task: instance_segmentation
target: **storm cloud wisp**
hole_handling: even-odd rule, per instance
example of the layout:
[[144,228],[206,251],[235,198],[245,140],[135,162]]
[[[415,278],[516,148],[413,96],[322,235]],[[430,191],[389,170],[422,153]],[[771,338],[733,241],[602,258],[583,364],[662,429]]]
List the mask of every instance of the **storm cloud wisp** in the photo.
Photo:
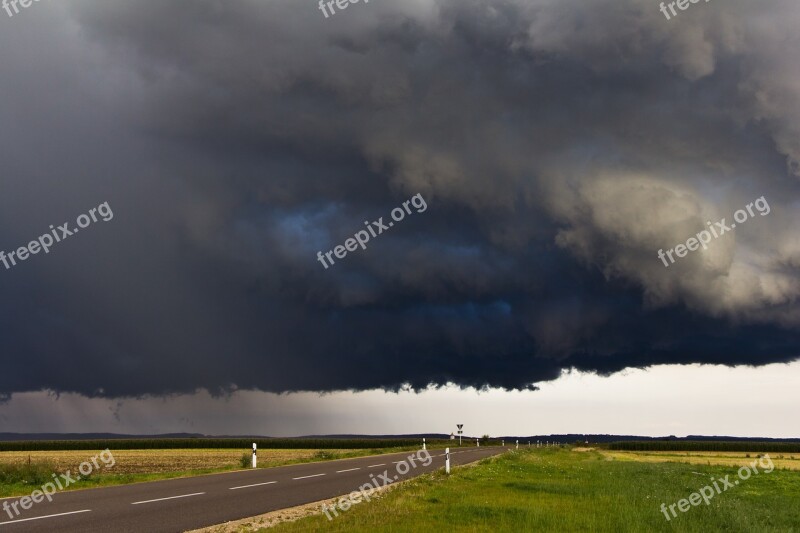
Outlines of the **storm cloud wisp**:
[[[170,2],[78,0],[43,6],[2,32],[0,44],[16,44],[0,71],[3,164],[0,245],[17,242],[43,223],[79,209],[83,198],[110,198],[116,223],[37,267],[0,273],[3,358],[0,393],[46,389],[110,397],[240,388],[279,391],[425,387],[430,384],[527,388],[571,368],[604,373],[662,363],[763,364],[794,360],[800,355],[800,239],[797,234],[800,167],[800,8],[795,1],[699,3],[690,14],[667,22],[651,1],[458,0],[377,2],[325,20],[314,2],[185,0]],[[374,220],[417,193],[428,203],[425,217],[411,217],[334,269],[321,269],[313,257],[352,236],[354,221]],[[754,219],[666,269],[656,255],[762,195],[770,200],[771,215]]]

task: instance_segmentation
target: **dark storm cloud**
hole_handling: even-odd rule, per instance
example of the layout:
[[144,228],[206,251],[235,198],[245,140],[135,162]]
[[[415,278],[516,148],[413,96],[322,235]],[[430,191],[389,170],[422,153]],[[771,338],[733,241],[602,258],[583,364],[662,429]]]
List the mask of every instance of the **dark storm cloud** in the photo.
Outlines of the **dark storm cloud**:
[[[798,306],[797,163],[800,158],[797,8],[795,2],[701,4],[667,22],[651,1],[426,1],[356,4],[326,21],[313,2],[143,1],[38,5],[30,17],[3,21],[2,111],[2,248],[9,250],[107,200],[116,219],[10,271],[0,271],[3,359],[0,392],[47,389],[113,396],[250,388],[274,391],[422,387],[431,383],[524,388],[572,367],[604,373],[659,363],[761,364],[795,359],[800,351]],[[763,195],[772,208],[711,248],[665,270],[656,255]],[[316,251],[326,252],[418,192],[429,206],[326,271],[316,262]]]

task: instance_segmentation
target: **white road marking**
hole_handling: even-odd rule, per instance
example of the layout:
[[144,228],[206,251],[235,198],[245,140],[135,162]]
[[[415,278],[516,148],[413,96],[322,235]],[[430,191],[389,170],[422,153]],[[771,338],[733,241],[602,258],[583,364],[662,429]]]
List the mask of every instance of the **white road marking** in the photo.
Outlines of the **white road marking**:
[[383,464],[369,465],[368,468],[378,467],[387,465],[385,463]]
[[195,493],[183,495],[169,497],[150,500],[131,503],[135,505],[155,502],[169,500],[173,499],[182,498],[205,494],[205,492],[201,492],[199,493]]
[[298,480],[316,477],[327,475],[323,473],[321,474],[320,474],[305,476],[295,478],[291,478],[294,480]]
[[234,490],[253,487],[267,485],[277,483],[277,481],[271,481],[269,482],[259,483],[250,485],[234,487],[229,489],[230,490]]
[[345,470],[336,471],[336,473],[341,473],[353,471],[360,470],[360,466],[359,468],[353,468]]
[[13,521],[0,522],[0,526],[5,525],[22,522],[62,516],[80,513],[91,512],[91,510],[82,510],[62,513],[31,518],[12,520]]

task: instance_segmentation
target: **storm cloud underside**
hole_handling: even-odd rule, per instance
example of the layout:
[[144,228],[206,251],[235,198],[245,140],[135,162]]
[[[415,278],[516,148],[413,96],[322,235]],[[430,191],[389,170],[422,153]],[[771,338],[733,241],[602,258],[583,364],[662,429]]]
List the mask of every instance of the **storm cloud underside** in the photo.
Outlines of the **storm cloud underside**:
[[[574,368],[606,374],[661,363],[763,364],[795,360],[800,352],[798,185],[800,174],[800,7],[791,1],[707,3],[667,22],[652,1],[427,1],[358,3],[326,21],[314,2],[178,0],[167,2],[80,1],[43,4],[3,24],[4,63],[0,66],[2,191],[0,199],[0,248],[11,250],[106,200],[116,217],[0,275],[3,358],[0,393],[47,390],[113,397],[238,389],[273,391],[422,388],[430,384],[526,388]],[[315,258],[419,192],[428,206],[326,271]],[[763,195],[772,209],[667,269],[656,256]]]

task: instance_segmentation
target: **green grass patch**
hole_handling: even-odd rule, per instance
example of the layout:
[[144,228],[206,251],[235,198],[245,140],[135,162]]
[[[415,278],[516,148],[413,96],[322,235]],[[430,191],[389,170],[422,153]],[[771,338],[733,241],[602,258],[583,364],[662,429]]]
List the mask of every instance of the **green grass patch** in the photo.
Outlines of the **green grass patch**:
[[579,453],[564,449],[538,449],[507,453],[499,457],[482,461],[475,467],[457,467],[449,478],[441,472],[418,477],[373,502],[357,504],[331,521],[321,514],[271,529],[275,533],[319,531],[364,532],[398,532],[457,531],[461,532],[578,531],[605,532],[668,532],[673,531],[705,533],[709,531],[752,532],[797,532],[800,528],[800,472],[776,469],[770,473],[762,473],[715,497],[708,507],[702,503],[668,522],[660,510],[660,503],[673,504],[710,483],[711,477],[736,476],[736,468],[672,463],[654,463],[607,460],[596,452]]
[[[35,490],[40,490],[43,484],[54,481],[52,475],[61,473],[44,463],[33,463],[30,468],[18,468],[14,465],[0,465],[0,498],[30,495]],[[140,482],[153,481],[210,474],[233,470],[233,468],[215,469],[208,468],[182,471],[145,474],[126,474],[92,473],[88,476],[81,476],[80,480],[75,479],[76,472],[72,471],[72,478],[76,480],[62,491],[68,491],[108,486],[121,485]],[[59,478],[64,484],[63,478]]]

